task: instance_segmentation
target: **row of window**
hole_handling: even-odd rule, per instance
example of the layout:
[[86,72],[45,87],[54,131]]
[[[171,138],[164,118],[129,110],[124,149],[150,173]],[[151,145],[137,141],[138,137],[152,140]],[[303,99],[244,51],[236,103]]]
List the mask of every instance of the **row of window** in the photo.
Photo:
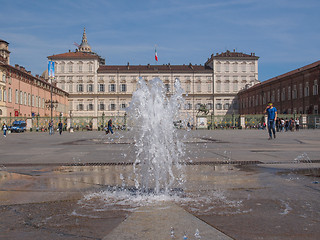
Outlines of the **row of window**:
[[[85,105],[86,104],[80,103],[77,105],[77,109],[78,111],[82,111],[86,110],[89,111],[93,111],[94,109],[94,104],[90,103]],[[102,103],[99,103],[98,106],[98,110],[100,111],[111,110],[109,111],[117,110],[116,108],[116,104],[112,103],[108,105],[108,109],[106,108],[106,104]],[[123,103],[119,105],[119,110],[125,110],[127,106],[125,103]]]
[[[15,104],[18,104],[28,106],[45,108],[45,99],[34,95],[32,95],[29,93],[20,91],[16,89],[15,92]],[[0,94],[0,100],[3,100],[4,102],[8,101],[10,104],[12,101],[12,90],[10,87],[8,90],[8,96],[6,90],[3,91],[3,93],[4,94]]]
[[234,92],[238,92],[239,90],[239,84],[240,86],[240,90],[244,88],[247,88],[254,85],[254,81],[253,80],[250,84],[245,81],[244,81],[240,84],[236,81],[232,82],[226,81],[222,84],[222,82],[221,81],[217,81],[216,84],[216,92],[222,92],[222,85],[223,87],[223,91],[225,92],[229,92],[231,91],[230,86],[231,84],[232,88],[233,93]]
[[233,63],[227,62],[223,63],[217,62],[216,65],[216,71],[219,72],[231,72],[229,71],[237,72],[239,71],[239,67],[240,67],[240,71],[245,72],[249,72],[247,71],[254,72],[255,72],[255,64],[253,63],[246,64],[246,62],[238,63],[237,62]]
[[[99,103],[98,106],[98,111],[102,111],[109,110],[111,111],[118,110],[116,107],[116,104],[112,103],[108,105],[108,107],[107,108],[105,103]],[[86,110],[89,111],[93,111],[94,109],[94,104],[90,103],[89,104],[79,103],[76,108],[78,111],[82,111]],[[192,105],[189,101],[184,107],[185,110],[193,110]],[[119,110],[125,110],[127,106],[125,103],[123,103],[119,105]],[[208,103],[207,102],[206,107],[208,110],[212,110],[213,108],[213,107],[212,103]],[[200,108],[201,104],[202,103],[197,103],[194,108],[196,110],[198,110]],[[230,104],[228,103],[227,102],[224,106],[224,109],[228,109],[230,108]],[[217,109],[222,109],[222,104],[218,103],[216,106]]]
[[[93,92],[94,90],[94,85],[92,84],[82,84],[82,83],[76,85],[76,92]],[[60,84],[61,89],[69,92],[72,93],[74,92],[74,85],[72,84]],[[104,92],[106,91],[105,84],[98,84],[97,89],[98,92]],[[108,87],[108,92],[116,92],[116,84],[109,84]],[[127,84],[120,84],[119,89],[120,87],[120,92],[127,92]],[[202,90],[202,85],[197,83],[195,87],[197,92],[201,92]],[[207,83],[207,91],[210,92],[212,91],[212,83]],[[186,84],[186,91],[187,93],[191,92],[191,84]],[[170,93],[170,84],[165,84],[166,91]]]
[[[45,99],[34,95],[32,95],[29,93],[20,91],[16,89],[15,92],[15,104],[18,104],[28,106],[36,107],[45,108]],[[5,90],[0,90],[0,101],[8,102],[11,103],[12,101],[12,89],[10,88],[9,87],[8,92]]]
[[84,69],[87,70],[89,71],[87,72],[93,72],[94,68],[93,65],[94,67],[93,63],[89,63],[84,66],[84,64],[80,63],[81,64],[76,64],[76,65],[70,62],[71,63],[66,64],[62,63],[56,65],[56,73],[64,73],[69,72],[67,73],[79,72],[83,72]]
[[[273,102],[277,102],[289,100],[294,99],[299,99],[305,97],[309,97],[310,95],[310,89],[309,84],[307,81],[303,89],[302,83],[299,84],[297,90],[297,85],[289,86],[285,88],[269,91],[260,95],[253,96],[248,98],[244,101],[242,103],[242,107],[244,108],[248,107],[252,107],[260,105],[264,105],[269,101]],[[314,83],[312,87],[312,95],[314,96],[319,95],[319,92],[318,81],[314,79]]]
[[[86,89],[86,92],[94,92],[94,85],[92,84],[77,84],[76,87],[76,92],[84,92]],[[71,93],[74,92],[74,85],[72,84],[67,85],[63,84],[61,84],[60,87],[64,90],[71,92]],[[97,89],[98,92],[105,92],[105,84],[98,84]],[[116,84],[109,84],[108,89],[109,92],[116,92]],[[121,84],[120,87],[120,92],[126,92],[127,90],[127,85],[125,84]],[[68,87],[68,89],[65,88]]]
[[[56,79],[60,82],[62,82],[66,80],[71,81],[75,80],[74,79],[79,81],[86,80],[92,81],[94,76],[92,75],[89,75],[85,76],[56,76]],[[129,76],[131,77],[125,76],[120,76],[120,81],[124,81],[128,80],[135,81],[138,79],[138,76]],[[164,81],[169,81],[171,77],[167,76],[162,76],[164,77],[159,77]],[[193,77],[189,76],[184,76],[185,81],[191,81],[193,78]],[[199,81],[203,80],[204,77],[196,76],[194,79],[194,80]],[[116,81],[116,76],[109,76],[109,80],[112,81]],[[104,81],[106,77],[107,76],[99,76],[99,81]],[[207,75],[205,79],[208,81],[212,81],[212,77]],[[143,79],[147,81],[151,77],[147,76],[144,76]],[[152,78],[156,78],[160,76],[153,76]],[[180,77],[175,77],[175,79],[180,79]]]

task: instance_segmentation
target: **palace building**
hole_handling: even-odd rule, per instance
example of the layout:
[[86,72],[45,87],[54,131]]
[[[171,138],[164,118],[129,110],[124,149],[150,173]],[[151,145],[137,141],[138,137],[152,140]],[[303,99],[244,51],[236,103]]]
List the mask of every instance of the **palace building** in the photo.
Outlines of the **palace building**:
[[240,53],[235,51],[231,52],[229,51],[211,56],[204,65],[195,65],[191,64],[181,65],[173,65],[169,64],[161,65],[132,65],[128,63],[125,65],[111,65],[105,64],[105,60],[96,53],[93,52],[87,40],[86,31],[84,30],[81,44],[74,52],[70,51],[65,53],[48,56],[48,59],[55,62],[55,80],[59,88],[69,93],[69,108],[72,112],[72,116],[89,116],[98,117],[104,114],[108,116],[123,116],[131,100],[132,94],[137,89],[137,84],[140,78],[148,81],[154,78],[160,78],[165,85],[169,96],[174,92],[174,83],[177,78],[185,92],[186,105],[183,110],[195,120],[199,107],[205,105],[211,114],[219,115],[232,114],[237,114],[239,106],[237,97],[237,93],[242,89],[255,85],[258,81],[258,58],[254,53],[248,54]]
[[318,61],[299,68],[255,85],[248,89],[239,92],[240,106],[240,114],[262,114],[266,108],[266,104],[271,101],[277,109],[280,114],[319,114],[320,98],[319,90],[320,74],[320,61]]
[[17,65],[13,66],[10,65],[10,53],[8,49],[9,43],[3,40],[0,40],[0,118],[7,118],[12,120],[17,118],[22,119],[27,119],[35,116],[42,117],[49,117],[51,114],[51,108],[48,108],[48,103],[51,102],[51,88],[52,90],[52,101],[55,106],[52,112],[53,117],[64,115],[65,116],[68,112],[68,93],[49,83],[45,78],[38,75],[34,76],[22,66]]

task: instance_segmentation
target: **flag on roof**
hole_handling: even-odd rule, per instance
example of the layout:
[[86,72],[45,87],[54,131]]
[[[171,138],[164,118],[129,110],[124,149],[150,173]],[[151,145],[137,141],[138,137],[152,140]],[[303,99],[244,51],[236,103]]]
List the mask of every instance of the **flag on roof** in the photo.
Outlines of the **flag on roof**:
[[157,51],[155,47],[155,60],[158,61]]

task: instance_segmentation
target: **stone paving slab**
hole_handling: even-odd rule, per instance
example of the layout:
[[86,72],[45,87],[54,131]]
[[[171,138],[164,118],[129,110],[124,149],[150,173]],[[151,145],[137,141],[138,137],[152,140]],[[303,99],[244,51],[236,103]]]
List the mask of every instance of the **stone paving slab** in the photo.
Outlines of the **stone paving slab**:
[[[194,234],[198,228],[201,238],[201,239],[224,240],[231,240],[233,239],[197,218],[183,209],[172,203],[163,203],[158,205],[141,207],[134,212],[130,216],[102,240],[138,240],[136,239],[150,240],[183,239],[184,233],[190,239],[195,239]],[[171,238],[171,227],[173,227],[175,238]]]

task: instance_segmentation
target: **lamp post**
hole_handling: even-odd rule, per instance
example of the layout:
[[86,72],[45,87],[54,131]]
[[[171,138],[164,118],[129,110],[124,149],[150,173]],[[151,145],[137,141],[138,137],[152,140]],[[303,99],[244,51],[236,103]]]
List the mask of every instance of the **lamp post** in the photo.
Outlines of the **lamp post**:
[[40,130],[39,129],[39,115],[40,117],[39,112],[36,116],[37,122],[37,127],[36,131]]
[[104,128],[104,124],[105,114],[103,111],[102,116],[102,125],[101,130],[105,129]]

